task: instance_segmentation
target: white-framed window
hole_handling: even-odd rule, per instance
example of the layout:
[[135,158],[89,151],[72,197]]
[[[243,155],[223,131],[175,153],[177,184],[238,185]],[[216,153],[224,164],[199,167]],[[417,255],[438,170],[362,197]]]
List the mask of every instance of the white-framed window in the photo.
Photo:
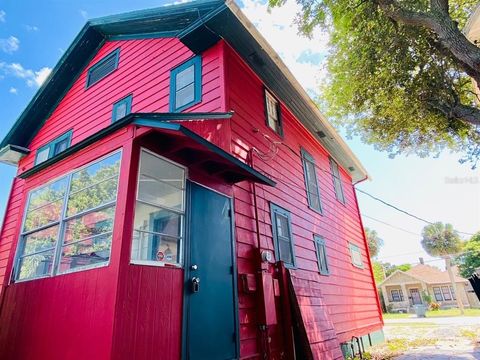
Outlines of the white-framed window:
[[166,265],[181,266],[183,262],[182,258],[184,233],[185,213],[185,196],[186,168],[148,150],[141,148],[134,225],[131,254],[131,263],[138,264],[162,266]]
[[266,121],[268,126],[278,134],[282,135],[282,131],[280,113],[280,109],[278,100],[267,90],[265,88],[265,103]]
[[433,287],[434,296],[436,301],[442,301],[444,300],[442,294],[440,287]]
[[363,263],[362,256],[360,248],[356,245],[352,243],[349,243],[349,247],[350,251],[352,264],[356,267],[364,269],[363,268]]
[[117,151],[29,192],[16,259],[14,279],[18,281],[45,277],[109,264],[111,247],[121,159],[121,151]]
[[391,293],[392,302],[399,302],[404,301],[403,293],[401,289],[393,289],[392,288]]
[[441,287],[442,291],[442,294],[445,301],[450,301],[452,300],[452,296],[450,292],[450,287],[448,286],[443,286]]

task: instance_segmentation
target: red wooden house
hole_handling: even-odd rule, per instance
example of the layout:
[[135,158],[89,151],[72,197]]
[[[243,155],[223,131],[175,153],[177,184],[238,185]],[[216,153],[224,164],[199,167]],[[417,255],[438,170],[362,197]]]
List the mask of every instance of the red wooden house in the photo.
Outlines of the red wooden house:
[[361,350],[382,339],[382,319],[353,184],[367,178],[366,171],[267,43],[234,3],[215,0],[176,5],[97,19],[88,22],[2,142],[0,160],[18,166],[1,231],[0,244],[0,358],[13,359],[338,359],[351,352]]

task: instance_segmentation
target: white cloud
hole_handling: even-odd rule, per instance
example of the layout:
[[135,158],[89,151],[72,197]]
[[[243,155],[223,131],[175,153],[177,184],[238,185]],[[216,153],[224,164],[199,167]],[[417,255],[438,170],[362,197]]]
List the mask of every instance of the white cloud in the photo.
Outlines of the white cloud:
[[6,20],[6,12],[4,10],[0,10],[0,22],[5,22]]
[[11,54],[19,49],[20,42],[19,39],[13,36],[11,36],[7,38],[0,39],[0,50],[8,54]]
[[36,26],[32,25],[25,24],[27,25],[24,25],[25,29],[28,31],[35,32],[39,30],[40,29]]
[[83,19],[87,20],[88,18],[88,12],[85,10],[81,9],[80,11],[79,9],[79,12]]
[[283,61],[306,90],[310,94],[317,94],[319,85],[325,78],[327,74],[323,60],[327,52],[327,48],[329,39],[327,34],[320,31],[315,31],[311,39],[298,34],[297,26],[294,22],[295,17],[301,8],[296,2],[288,1],[280,8],[274,8],[269,10],[267,4],[258,0],[243,0],[242,10],[257,29],[261,33],[280,56]]
[[9,90],[9,93],[14,94],[18,94],[18,89],[13,87],[12,86]]
[[32,87],[40,87],[46,79],[50,73],[52,69],[48,67],[44,67],[37,71],[29,69],[25,69],[21,64],[17,63],[10,63],[0,62],[0,71],[6,76],[10,76],[18,78],[25,80],[27,86]]

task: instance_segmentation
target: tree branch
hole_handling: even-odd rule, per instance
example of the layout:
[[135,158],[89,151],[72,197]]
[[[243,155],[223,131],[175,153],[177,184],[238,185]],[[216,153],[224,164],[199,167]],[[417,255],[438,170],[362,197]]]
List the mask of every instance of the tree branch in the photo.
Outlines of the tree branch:
[[437,11],[444,14],[448,14],[449,12],[449,1],[447,0],[430,0],[430,4],[432,12],[433,11]]
[[448,11],[449,5],[448,0],[430,0],[431,7],[431,11],[427,12],[412,11],[404,8],[399,4],[397,0],[371,0],[375,3],[382,9],[386,16],[394,20],[407,25],[426,28],[432,32],[432,37],[442,45],[448,51],[449,55],[455,59],[462,70],[471,76],[480,84],[480,49],[466,38],[464,34],[458,29],[458,25],[450,16]]
[[440,112],[444,115],[449,119],[455,119],[463,121],[469,123],[473,125],[480,125],[480,109],[475,107],[466,105],[459,103],[455,103],[447,104],[434,99],[428,101],[428,103],[431,107]]

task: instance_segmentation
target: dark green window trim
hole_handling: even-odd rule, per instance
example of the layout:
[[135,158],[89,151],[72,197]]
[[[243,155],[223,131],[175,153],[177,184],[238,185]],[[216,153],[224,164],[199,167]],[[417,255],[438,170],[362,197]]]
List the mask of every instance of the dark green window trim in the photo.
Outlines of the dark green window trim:
[[338,165],[334,159],[330,157],[329,159],[333,182],[336,199],[343,204],[345,204],[346,203],[344,194],[342,181],[338,166]]
[[[120,48],[118,48],[105,56],[96,63],[89,68],[88,70],[86,82],[86,90],[92,86],[97,83],[110,74],[118,68]],[[92,80],[92,73],[93,73],[104,65],[108,62],[114,59],[114,64],[113,68],[109,71],[101,75],[99,78]]]
[[[112,122],[113,122],[117,121],[131,113],[131,110],[133,95],[131,94],[119,100],[113,104],[112,115]],[[122,105],[125,105],[126,108],[125,115],[119,118],[117,115],[118,108]]]
[[329,275],[330,273],[328,263],[328,259],[327,255],[325,242],[324,238],[318,235],[314,235],[314,239],[317,257],[317,259],[319,271],[321,275]]
[[[170,81],[170,112],[180,112],[185,109],[201,102],[202,94],[202,60],[200,56],[196,56],[191,59],[185,62],[171,70]],[[177,89],[177,75],[192,66],[193,66],[194,70],[194,78],[193,82],[194,88],[194,93],[193,100],[181,106],[177,107],[176,104],[177,96],[177,92],[192,84],[190,83],[180,89]]]
[[[296,260],[294,248],[294,242],[292,232],[291,219],[290,212],[272,203],[271,204],[271,213],[272,231],[275,251],[276,261],[283,261],[286,268],[296,268]],[[287,221],[288,230],[286,236],[281,236],[278,232],[278,223],[279,217],[284,217]],[[291,262],[285,260],[284,254],[281,254],[280,248],[279,241],[288,241],[289,245],[289,254],[291,258]]]
[[[264,87],[264,104],[265,122],[268,128],[275,132],[276,133],[281,137],[283,138],[284,134],[283,129],[283,121],[281,111],[280,102],[268,89]],[[278,129],[274,129],[270,124],[269,121],[269,117],[267,101],[267,94],[271,97],[276,101],[276,108],[278,124]]]
[[[49,160],[70,147],[73,130],[71,130],[58,137],[47,144],[37,149],[36,153],[35,162],[35,166],[42,162]],[[39,161],[39,154],[48,150],[47,157],[41,161]],[[61,144],[62,142],[66,142],[65,149],[58,151],[57,145]]]
[[[311,155],[304,149],[302,147],[301,153],[305,184],[307,196],[308,204],[311,209],[323,215],[323,212],[320,193],[320,189],[317,176],[316,165],[315,161]],[[310,190],[312,186],[316,189],[316,193],[312,193]],[[316,205],[315,200],[318,200]]]
[[[361,249],[356,245],[352,243],[349,243],[349,247],[351,258],[352,265],[361,269],[365,268],[364,267],[362,257]],[[359,254],[358,255],[358,260],[360,261],[356,261],[356,258],[355,253]]]

